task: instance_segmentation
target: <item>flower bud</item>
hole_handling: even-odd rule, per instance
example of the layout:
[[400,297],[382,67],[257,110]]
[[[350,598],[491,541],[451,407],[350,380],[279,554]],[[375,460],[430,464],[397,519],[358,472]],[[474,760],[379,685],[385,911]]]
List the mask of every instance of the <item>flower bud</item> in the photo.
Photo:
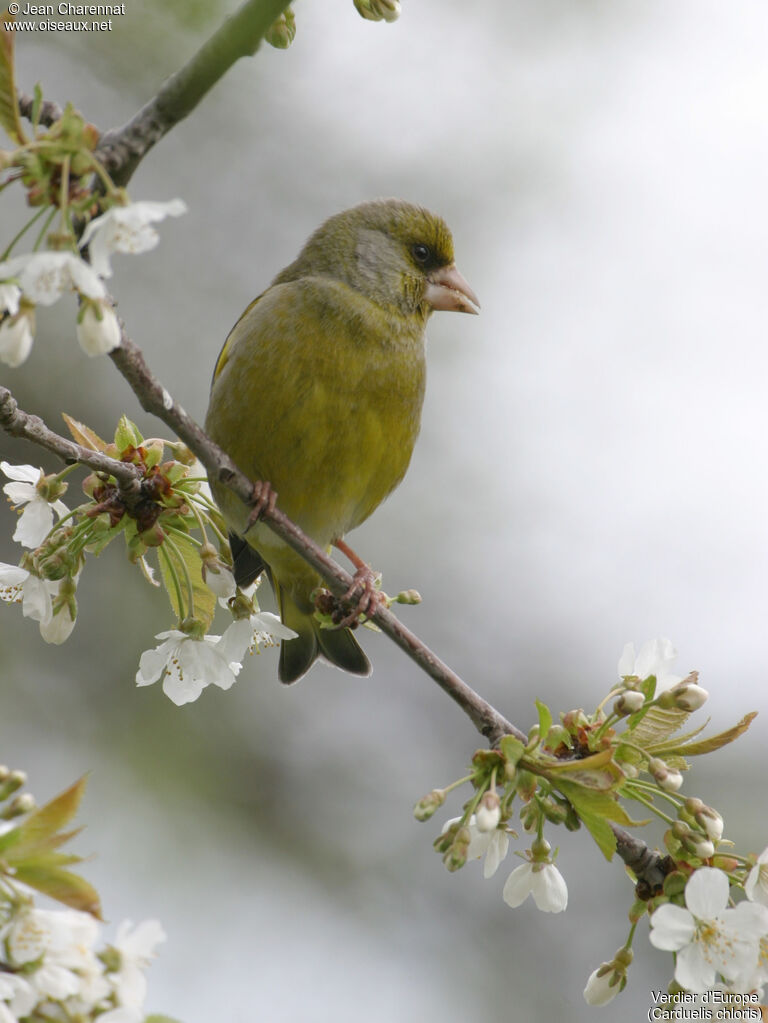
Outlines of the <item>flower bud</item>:
[[565,823],[569,817],[570,805],[564,805],[558,802],[551,797],[543,797],[538,800],[538,804],[547,820],[558,825]]
[[710,859],[715,854],[715,848],[713,843],[707,839],[694,833],[689,838],[684,844],[697,858],[704,860]]
[[695,813],[695,818],[697,822],[703,829],[711,841],[716,842],[721,840],[724,828],[724,822],[721,816],[717,811],[710,807],[704,806],[701,810]]
[[659,786],[666,791],[675,792],[681,787],[683,780],[682,775],[677,769],[670,767],[662,760],[658,758],[651,758],[647,766],[648,771],[654,778]]
[[39,560],[38,565],[40,576],[45,579],[52,581],[57,581],[63,579],[69,572],[70,568],[69,559],[65,553],[61,551],[56,552],[45,557]]
[[684,822],[677,820],[672,826],[671,831],[682,844],[686,850],[698,858],[704,860],[708,859],[714,855],[715,849],[712,842],[696,832],[691,830]]
[[687,677],[659,695],[657,700],[658,706],[664,709],[676,708],[688,712],[692,712],[698,709],[705,703],[709,696],[708,692],[697,684],[698,672],[692,671]]
[[636,690],[628,690],[620,695],[613,704],[613,712],[620,716],[625,716],[634,713],[642,708],[645,702],[645,698],[644,694]]
[[414,817],[420,821],[424,821],[430,818],[440,806],[442,806],[445,800],[445,791],[435,789],[420,799],[414,807]]
[[108,353],[120,345],[121,341],[121,332],[119,322],[112,306],[103,300],[85,300],[82,305],[77,324],[77,336],[80,346],[86,354],[92,357]]
[[450,872],[454,872],[465,865],[468,851],[471,840],[471,832],[466,825],[459,829],[450,847],[443,857],[443,861],[446,867]]
[[294,40],[296,31],[294,11],[289,7],[270,27],[265,34],[264,38],[267,43],[278,49],[287,49]]
[[708,700],[709,694],[707,690],[695,684],[690,684],[680,683],[679,687],[676,687],[676,699],[675,704],[677,708],[688,712],[692,712],[698,709]]
[[590,975],[583,993],[584,998],[588,1005],[595,1006],[602,1006],[608,1004],[626,986],[627,980],[625,973],[616,967],[616,963],[604,963]]
[[35,327],[35,318],[34,307],[27,306],[22,300],[20,312],[13,316],[6,316],[0,323],[0,361],[13,368],[20,366],[27,358],[31,350]]
[[366,20],[393,22],[399,18],[401,12],[399,0],[354,0],[354,4],[359,14]]
[[711,866],[721,870],[728,874],[732,873],[739,868],[740,864],[739,860],[737,858],[730,856],[717,854],[714,858],[711,859]]
[[[149,547],[158,547],[162,545],[166,537],[166,533],[162,526],[157,522],[137,533],[137,536],[141,543]],[[141,551],[142,555],[145,552]]]
[[479,831],[485,833],[494,831],[497,827],[499,823],[501,814],[499,797],[495,791],[486,791],[482,798],[476,812],[476,825]]
[[0,801],[5,800],[25,784],[27,780],[27,774],[20,770],[11,770],[0,784]]
[[10,802],[3,815],[6,820],[28,813],[34,809],[36,805],[36,801],[34,797],[31,793],[18,793]]

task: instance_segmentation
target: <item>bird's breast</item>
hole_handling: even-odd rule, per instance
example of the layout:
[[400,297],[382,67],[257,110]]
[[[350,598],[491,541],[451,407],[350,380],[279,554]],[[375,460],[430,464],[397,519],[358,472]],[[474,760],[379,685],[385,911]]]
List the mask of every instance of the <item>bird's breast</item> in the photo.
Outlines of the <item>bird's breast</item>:
[[250,477],[269,480],[278,493],[278,506],[319,543],[328,544],[365,520],[401,480],[407,469],[419,430],[425,383],[423,324],[389,313],[339,283],[311,280],[273,286],[244,315],[227,342],[223,364],[214,383],[207,425],[210,433]]

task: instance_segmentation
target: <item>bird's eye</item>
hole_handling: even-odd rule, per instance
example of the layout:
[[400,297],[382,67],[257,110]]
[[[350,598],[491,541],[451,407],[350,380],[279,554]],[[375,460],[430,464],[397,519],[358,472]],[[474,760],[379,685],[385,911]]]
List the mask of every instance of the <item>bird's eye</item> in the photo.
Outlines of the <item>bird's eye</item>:
[[413,246],[412,251],[413,256],[416,261],[421,264],[425,264],[429,260],[431,253],[427,245],[420,243],[418,243]]

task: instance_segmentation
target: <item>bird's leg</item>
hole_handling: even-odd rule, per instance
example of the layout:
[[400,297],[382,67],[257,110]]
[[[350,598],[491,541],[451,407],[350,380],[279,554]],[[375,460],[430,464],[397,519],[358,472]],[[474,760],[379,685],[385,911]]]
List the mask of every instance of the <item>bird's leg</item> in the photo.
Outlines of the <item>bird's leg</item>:
[[252,486],[251,503],[251,511],[249,515],[246,531],[251,528],[267,510],[270,514],[274,511],[278,495],[269,482],[257,480],[253,482]]
[[333,540],[333,545],[345,555],[352,563],[356,569],[351,585],[339,600],[343,603],[351,603],[352,607],[338,622],[338,627],[349,627],[358,621],[360,614],[370,618],[379,605],[386,602],[387,598],[376,586],[377,575],[342,539]]

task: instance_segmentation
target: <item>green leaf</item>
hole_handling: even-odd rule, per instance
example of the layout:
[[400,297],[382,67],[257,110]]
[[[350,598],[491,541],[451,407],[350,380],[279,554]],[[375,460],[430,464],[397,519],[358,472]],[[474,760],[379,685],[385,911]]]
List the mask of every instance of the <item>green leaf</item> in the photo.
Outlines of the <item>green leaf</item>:
[[66,414],[62,412],[62,417],[66,424],[76,443],[91,450],[104,452],[108,446],[106,442],[99,437],[91,428]]
[[35,84],[33,92],[33,103],[31,120],[34,128],[36,130],[39,124],[40,113],[43,101],[43,95],[42,88],[39,82]]
[[499,745],[499,749],[502,755],[509,764],[516,766],[522,757],[525,751],[525,746],[523,742],[511,735],[504,735],[501,739]]
[[13,878],[73,908],[88,912],[100,919],[100,906],[98,894],[88,882],[64,868],[83,860],[79,855],[55,851],[77,835],[80,829],[65,831],[61,830],[71,819],[77,810],[87,781],[82,778],[48,803],[29,814],[18,826],[0,837],[0,868],[12,872]]
[[114,437],[114,443],[119,452],[123,452],[127,447],[138,447],[143,443],[143,438],[136,425],[123,414],[118,423]]
[[535,702],[538,712],[539,720],[539,736],[543,742],[546,738],[552,723],[552,715],[548,707],[542,702],[537,699]]
[[74,909],[89,913],[98,919],[102,919],[100,900],[97,892],[86,880],[54,864],[49,864],[44,856],[19,865],[14,874],[15,879],[60,902]]
[[688,742],[679,744],[673,744],[660,748],[658,752],[668,759],[669,755],[676,754],[688,756],[694,756],[709,753],[721,748],[733,742],[746,732],[753,719],[757,716],[757,712],[751,712],[746,715],[735,725],[725,731],[696,742]]
[[146,1017],[143,1023],[179,1023],[179,1021],[173,1018],[159,1014],[153,1014]]
[[569,779],[553,778],[553,784],[568,800],[579,818],[587,828],[606,858],[610,861],[616,848],[616,839],[608,822],[612,821],[627,826],[639,823],[632,820],[613,794],[586,787]]
[[685,711],[676,708],[664,709],[655,706],[649,708],[638,725],[627,730],[626,738],[645,749],[663,742],[680,729],[690,715]]
[[598,847],[608,861],[612,859],[616,850],[617,842],[616,837],[609,823],[603,817],[593,814],[587,810],[582,809],[576,811],[579,818],[585,826],[595,841]]
[[[15,865],[32,855],[54,848],[61,843],[56,833],[73,818],[76,812],[86,786],[86,778],[83,777],[51,801],[31,813],[12,833],[16,833],[16,838],[4,858],[10,864]],[[71,837],[77,832],[72,832],[66,837]]]
[[[159,562],[162,579],[173,609],[180,621],[191,614],[204,623],[206,630],[212,622],[216,607],[216,596],[203,580],[202,573],[202,563],[198,548],[191,539],[175,534],[170,542],[164,542],[159,553]],[[189,576],[194,605],[190,610],[187,606],[189,587],[187,583],[187,572]],[[180,586],[178,592],[174,582],[173,575],[174,569]]]
[[560,779],[566,774],[568,780],[581,786],[596,791],[611,791],[616,789],[625,781],[625,775],[613,760],[613,751],[609,748],[584,758],[563,761],[546,765],[546,775],[553,784],[558,785]]
[[22,126],[17,103],[14,67],[14,39],[15,33],[5,28],[6,21],[12,21],[13,17],[6,11],[0,19],[0,123],[13,142],[19,145],[26,141]]

